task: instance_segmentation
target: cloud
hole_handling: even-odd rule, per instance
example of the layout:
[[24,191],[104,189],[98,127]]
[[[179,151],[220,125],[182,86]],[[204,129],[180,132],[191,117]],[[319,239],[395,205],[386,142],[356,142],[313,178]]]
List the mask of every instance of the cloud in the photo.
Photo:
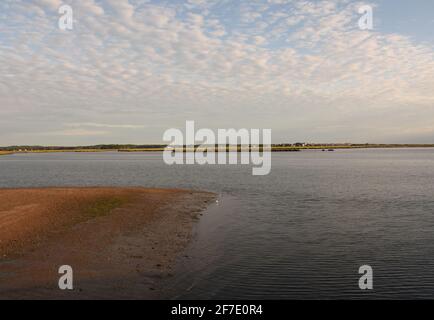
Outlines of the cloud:
[[75,127],[89,127],[108,128],[113,128],[130,129],[134,129],[143,128],[146,126],[142,125],[122,124],[112,124],[92,123],[67,123],[66,126]]
[[[165,128],[182,125],[187,120],[193,119],[208,127],[269,127],[280,133],[279,140],[365,140],[376,136],[385,139],[409,126],[407,118],[411,114],[415,128],[434,116],[434,49],[432,43],[418,42],[404,34],[387,34],[380,30],[362,31],[358,29],[358,3],[346,1],[285,1],[281,0],[265,1],[179,1],[175,2],[110,0],[69,0],[76,19],[73,31],[58,31],[56,7],[60,1],[52,0],[17,1],[0,3],[0,10],[4,18],[0,22],[0,135],[5,142],[16,138],[11,134],[27,133],[18,139],[33,139],[27,131],[86,134],[90,136],[106,134],[108,139],[134,140],[134,133],[128,135],[126,130],[97,131],[90,128],[125,129],[145,129],[151,141],[159,141]],[[367,129],[361,128],[360,119],[378,125]],[[73,131],[57,127],[67,122]],[[390,128],[386,135],[381,126]],[[161,128],[161,132],[154,128],[157,123]],[[5,128],[12,122],[15,128]]]
[[110,8],[114,11],[115,15],[121,18],[123,21],[128,23],[131,22],[135,10],[134,6],[130,4],[128,0],[107,0],[106,2]]
[[95,136],[106,135],[110,133],[107,131],[88,130],[84,129],[69,129],[71,130],[67,130],[48,132],[42,133],[42,135],[46,135],[51,136],[51,135],[56,136]]
[[46,8],[52,10],[58,10],[59,6],[60,8],[62,4],[62,1],[60,0],[35,0],[35,4],[42,6],[44,8]]

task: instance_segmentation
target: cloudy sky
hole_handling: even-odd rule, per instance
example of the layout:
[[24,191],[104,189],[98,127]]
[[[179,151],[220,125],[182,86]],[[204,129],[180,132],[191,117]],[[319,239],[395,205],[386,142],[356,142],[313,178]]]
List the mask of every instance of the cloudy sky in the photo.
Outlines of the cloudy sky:
[[[184,128],[186,120],[195,120],[198,127],[215,128],[272,128],[274,142],[310,141],[316,142],[404,142],[434,143],[434,2],[430,0],[382,0],[367,2],[340,0],[207,0],[0,0],[0,145],[29,144],[58,145],[78,145],[102,143],[148,143],[161,142],[164,131],[169,128]],[[363,5],[372,5],[374,16],[374,30],[360,30],[358,9]],[[73,30],[59,29],[59,7],[67,3],[73,10]]]

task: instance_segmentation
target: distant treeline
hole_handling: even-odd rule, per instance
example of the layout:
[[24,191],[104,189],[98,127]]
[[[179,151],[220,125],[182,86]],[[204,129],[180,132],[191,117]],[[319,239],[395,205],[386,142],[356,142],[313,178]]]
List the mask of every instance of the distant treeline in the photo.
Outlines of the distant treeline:
[[103,144],[105,145],[83,146],[23,146],[16,146],[0,147],[0,151],[55,151],[53,150],[60,151],[87,150],[110,150],[131,149],[165,148],[167,145],[138,145],[128,144],[124,145],[120,144]]
[[[14,146],[0,147],[0,152],[45,152],[55,151],[59,152],[66,151],[111,151],[157,151],[166,148],[167,144],[146,144],[142,145],[128,144],[100,144],[102,145],[84,146],[28,146],[24,145],[18,146]],[[289,151],[307,149],[325,149],[329,148],[338,149],[365,148],[421,148],[434,147],[434,144],[377,144],[367,143],[363,144],[341,143],[283,143],[279,144],[272,144],[272,151]],[[194,148],[200,147],[199,145],[195,145]],[[255,147],[262,147],[262,144]],[[178,146],[181,147],[187,148],[187,146]],[[238,145],[239,149],[242,146]]]

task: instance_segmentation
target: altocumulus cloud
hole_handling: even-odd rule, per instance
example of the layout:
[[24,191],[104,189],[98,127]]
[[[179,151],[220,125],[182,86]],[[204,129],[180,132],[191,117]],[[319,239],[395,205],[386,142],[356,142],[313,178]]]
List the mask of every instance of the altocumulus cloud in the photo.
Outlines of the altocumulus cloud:
[[[358,8],[363,4],[371,4],[375,11],[381,8],[379,3],[362,3],[344,0],[331,1],[301,1],[267,0],[259,1],[198,0],[178,1],[119,0],[7,0],[0,3],[0,145],[17,144],[89,144],[105,142],[140,143],[160,141],[163,131],[170,127],[182,127],[186,120],[194,120],[202,127],[272,128],[275,142],[300,140],[329,141],[428,142],[433,135],[431,120],[434,116],[434,44],[418,42],[406,34],[392,34],[381,31],[380,16],[373,31],[358,30]],[[73,31],[62,31],[57,28],[58,8],[65,3],[73,7],[75,23]]]

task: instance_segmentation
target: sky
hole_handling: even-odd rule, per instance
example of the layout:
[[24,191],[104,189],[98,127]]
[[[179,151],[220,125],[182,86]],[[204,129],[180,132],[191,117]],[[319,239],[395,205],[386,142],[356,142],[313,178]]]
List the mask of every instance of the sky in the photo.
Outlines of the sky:
[[[17,145],[90,145],[104,143],[160,143],[166,130],[172,128],[184,129],[186,120],[194,120],[197,128],[245,128],[272,129],[273,143],[302,141],[307,142],[402,143],[434,143],[434,0],[382,0],[365,2],[342,0],[169,0],[1,0],[0,5],[0,146]],[[73,15],[72,31],[59,29],[59,8],[65,4],[69,5]],[[368,4],[373,9],[373,28],[361,30],[359,8]]]

